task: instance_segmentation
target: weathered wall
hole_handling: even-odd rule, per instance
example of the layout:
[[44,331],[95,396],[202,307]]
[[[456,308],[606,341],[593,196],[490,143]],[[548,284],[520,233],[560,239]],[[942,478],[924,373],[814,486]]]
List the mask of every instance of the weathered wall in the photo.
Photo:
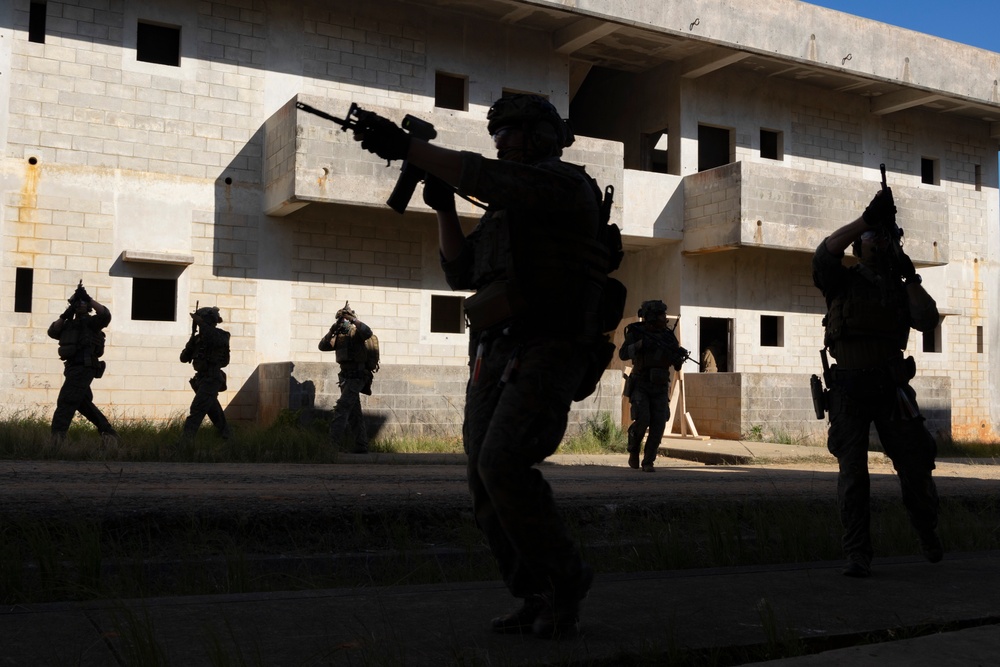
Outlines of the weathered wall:
[[[383,365],[375,376],[371,396],[362,396],[362,408],[368,422],[370,436],[461,437],[468,370],[466,366]],[[261,423],[270,423],[283,409],[331,412],[340,394],[337,384],[338,365],[330,362],[281,362],[261,365],[257,374],[261,379],[257,412]],[[603,413],[610,413],[615,420],[619,417],[621,384],[620,372],[607,371],[594,394],[585,400],[573,404],[569,417],[568,434],[578,433],[587,421]]]

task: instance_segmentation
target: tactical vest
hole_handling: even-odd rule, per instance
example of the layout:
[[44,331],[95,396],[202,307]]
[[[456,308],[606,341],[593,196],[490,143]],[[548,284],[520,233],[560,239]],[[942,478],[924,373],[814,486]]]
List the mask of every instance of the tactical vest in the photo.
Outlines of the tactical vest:
[[58,353],[61,360],[66,361],[77,361],[84,364],[93,364],[104,354],[105,348],[106,335],[102,330],[95,331],[86,325],[86,321],[82,319],[75,319],[67,323],[59,334],[59,344]]
[[198,334],[195,341],[192,362],[194,369],[199,372],[218,370],[228,365],[230,357],[230,350],[229,346],[230,336],[229,332],[215,328],[207,328]]
[[[656,368],[661,369],[667,369],[676,365],[678,361],[682,361],[683,357],[679,356],[680,346],[673,332],[668,329],[655,330],[643,323],[639,322],[628,325],[625,332],[626,340],[632,335],[636,342],[640,339],[645,340],[633,361],[633,368],[639,371]],[[643,332],[652,331],[654,335],[643,335]],[[661,343],[654,342],[654,336],[660,339]]]
[[368,359],[368,351],[365,341],[357,341],[357,330],[353,325],[348,333],[337,333],[332,342],[337,363],[341,365],[342,370],[359,370],[365,367]]
[[892,281],[885,281],[861,264],[851,268],[847,288],[831,300],[828,313],[824,321],[826,326],[824,342],[838,362],[850,357],[860,355],[871,358],[866,362],[851,365],[873,365],[889,354],[895,356],[906,347],[910,329],[909,314],[906,295],[902,285]]
[[506,281],[503,289],[511,317],[525,321],[551,334],[574,336],[603,333],[608,330],[600,311],[609,268],[608,249],[601,236],[600,190],[579,166],[565,165],[583,172],[581,176],[589,181],[595,196],[593,208],[541,210],[514,207],[487,213],[478,229],[471,282],[477,290]]

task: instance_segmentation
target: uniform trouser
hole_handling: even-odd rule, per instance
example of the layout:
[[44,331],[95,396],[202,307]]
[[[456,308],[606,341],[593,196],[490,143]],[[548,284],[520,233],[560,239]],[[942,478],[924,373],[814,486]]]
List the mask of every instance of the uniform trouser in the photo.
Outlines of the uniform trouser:
[[648,434],[643,451],[642,465],[650,465],[655,461],[665,428],[666,423],[670,416],[668,386],[646,385],[640,382],[633,389],[629,397],[630,405],[630,415],[633,421],[628,430],[628,452],[639,452],[644,438],[648,428]]
[[339,444],[348,428],[353,432],[356,446],[367,446],[368,442],[367,429],[361,407],[360,394],[366,383],[366,378],[341,378],[339,382],[341,394],[335,405],[333,416],[330,425],[330,438],[332,443]]
[[[828,449],[839,461],[838,500],[842,524],[844,528],[843,547],[845,554],[870,562],[873,554],[870,532],[870,481],[868,467],[869,426],[874,423],[884,450],[892,462],[901,486],[902,499],[911,523],[919,536],[930,534],[937,528],[938,496],[931,472],[935,469],[936,443],[924,424],[924,418],[900,419],[895,407],[897,388],[893,386],[877,396],[871,391],[851,394],[834,386],[830,396],[830,426],[828,434]],[[902,386],[913,406],[917,406],[914,391],[908,386]]]
[[95,375],[95,370],[92,366],[77,365],[65,366],[64,374],[65,378],[57,399],[57,406],[52,419],[51,429],[53,433],[66,433],[77,411],[95,425],[100,433],[114,433],[114,429],[103,413],[94,405],[91,385]]
[[195,391],[195,396],[190,407],[190,413],[184,424],[183,432],[186,437],[193,437],[199,428],[206,414],[219,433],[225,437],[229,437],[229,429],[224,412],[218,399],[219,394],[225,385],[225,377],[221,371],[198,372],[192,380],[192,386]]
[[[516,598],[569,588],[580,574],[583,563],[558,511],[550,487],[535,466],[556,450],[565,432],[572,397],[586,370],[579,360],[585,354],[581,346],[567,341],[535,339],[520,344],[502,335],[486,345],[477,374],[475,357],[470,365],[472,373],[467,388],[463,437],[468,460],[468,480],[477,524],[486,537],[507,586]],[[505,383],[500,380],[515,352],[518,366]],[[473,350],[479,340],[473,336]]]

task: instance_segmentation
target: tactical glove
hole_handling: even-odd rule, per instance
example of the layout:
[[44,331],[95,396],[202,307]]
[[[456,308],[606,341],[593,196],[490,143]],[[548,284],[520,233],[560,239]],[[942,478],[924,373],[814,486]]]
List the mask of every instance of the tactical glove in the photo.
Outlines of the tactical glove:
[[908,281],[913,279],[916,274],[915,268],[911,260],[904,252],[900,251],[898,257],[896,258],[897,270],[900,276]]
[[862,215],[864,222],[868,225],[872,227],[884,225],[893,221],[897,210],[894,204],[893,196],[890,188],[886,187],[875,195]]
[[436,211],[455,211],[456,209],[454,188],[442,180],[432,175],[428,174],[425,179],[423,191],[423,199],[426,205]]
[[70,320],[74,317],[75,311],[74,306],[71,305],[61,314],[60,318],[64,320]]
[[359,120],[354,135],[354,139],[361,142],[362,148],[388,161],[406,159],[409,150],[410,138],[408,134],[392,121],[371,112]]

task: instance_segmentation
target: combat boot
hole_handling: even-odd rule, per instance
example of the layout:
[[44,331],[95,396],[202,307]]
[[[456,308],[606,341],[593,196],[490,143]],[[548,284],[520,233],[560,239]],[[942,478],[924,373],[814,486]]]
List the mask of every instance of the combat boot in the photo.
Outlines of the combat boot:
[[931,563],[935,563],[939,562],[943,559],[944,551],[942,543],[936,532],[933,530],[923,533],[919,537],[919,541],[921,552],[927,561]]
[[544,597],[546,603],[534,621],[532,629],[534,636],[545,639],[559,639],[574,637],[579,632],[579,610],[581,602],[588,596],[593,580],[593,570],[585,563],[578,574],[570,581],[557,585],[553,591]]
[[532,595],[524,599],[522,606],[513,612],[492,619],[491,624],[493,631],[503,634],[529,634],[533,632],[533,627],[536,620],[548,604],[546,598],[541,595]]
[[629,467],[634,469],[638,469],[640,467],[639,454],[638,450],[629,450],[628,463]]
[[870,565],[870,561],[864,557],[851,554],[848,561],[840,572],[845,576],[856,578],[868,578],[871,574]]
[[53,454],[57,454],[65,443],[66,441],[66,432],[52,432],[50,438],[48,448],[49,453]]

